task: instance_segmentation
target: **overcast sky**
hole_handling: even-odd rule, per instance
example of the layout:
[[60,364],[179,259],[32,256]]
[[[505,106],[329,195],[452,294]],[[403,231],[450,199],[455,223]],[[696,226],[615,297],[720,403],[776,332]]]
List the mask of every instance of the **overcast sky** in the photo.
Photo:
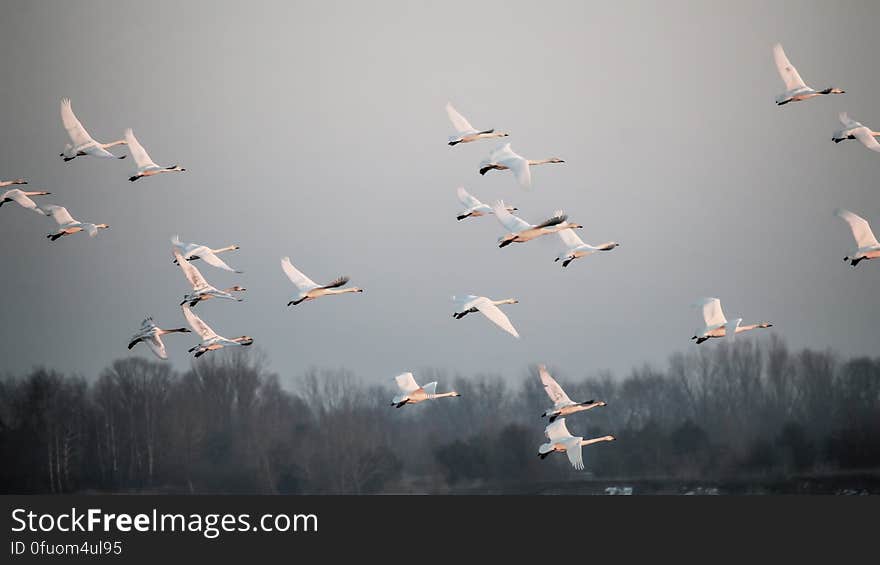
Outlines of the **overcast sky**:
[[[216,247],[237,243],[242,249],[222,255],[242,276],[196,264],[215,287],[246,286],[245,302],[209,301],[195,311],[222,336],[252,335],[275,371],[288,378],[312,366],[350,369],[365,379],[388,379],[403,371],[434,367],[464,374],[494,372],[519,375],[530,363],[545,362],[572,375],[607,369],[620,373],[645,362],[663,364],[671,353],[695,347],[689,339],[702,320],[689,305],[702,296],[720,296],[726,315],[750,322],[769,320],[792,347],[832,348],[848,355],[877,355],[880,266],[868,261],[854,270],[841,261],[855,246],[847,228],[831,211],[846,206],[880,227],[880,157],[854,142],[831,143],[840,110],[880,130],[880,74],[876,69],[877,2],[774,2],[342,2],[36,2],[7,0],[0,21],[0,178],[27,177],[30,189],[54,192],[39,203],[65,205],[77,219],[112,225],[93,240],[79,233],[51,244],[45,237],[56,224],[13,205],[0,208],[2,324],[0,331],[1,368],[16,373],[40,364],[93,377],[114,358],[150,354],[142,345],[129,354],[125,344],[147,313],[165,328],[185,325],[178,304],[189,287],[170,257],[170,235]],[[564,207],[588,244],[616,239],[619,249],[560,267],[556,236],[498,249],[502,229],[491,216],[458,222],[457,185],[486,202],[504,197],[532,224]],[[187,172],[128,182],[133,162],[81,158],[65,165],[58,156],[67,141],[57,106],[64,95],[94,138],[110,142],[131,126],[156,163],[186,166]],[[478,126],[509,130],[513,149],[528,158],[561,157],[567,163],[534,168],[532,192],[522,191],[507,171],[478,175],[478,164],[497,143],[493,140],[448,147],[447,100]],[[366,292],[286,307],[294,291],[278,264],[284,255],[319,283],[345,273]],[[847,93],[776,108],[773,98],[783,90],[770,49],[779,40],[809,85],[843,87]],[[477,315],[453,321],[451,295],[463,292],[521,301],[504,308],[523,338],[516,340]],[[191,334],[166,339],[172,364],[185,370],[196,338]]]

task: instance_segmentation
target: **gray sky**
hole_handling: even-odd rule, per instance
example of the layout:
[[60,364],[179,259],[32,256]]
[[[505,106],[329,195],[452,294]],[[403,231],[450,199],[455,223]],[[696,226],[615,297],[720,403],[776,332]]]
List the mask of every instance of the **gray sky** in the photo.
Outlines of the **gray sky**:
[[[348,368],[368,379],[389,379],[400,371],[436,367],[455,372],[520,372],[530,363],[545,362],[573,374],[664,362],[670,353],[690,347],[699,312],[688,307],[699,296],[719,296],[729,317],[771,321],[792,346],[836,349],[845,354],[876,354],[880,264],[862,263],[855,271],[841,261],[855,243],[832,209],[846,206],[880,227],[879,156],[852,142],[832,144],[838,110],[880,130],[875,30],[880,4],[869,2],[714,3],[630,2],[312,2],[35,2],[6,1],[0,25],[0,133],[0,178],[24,177],[79,219],[112,224],[94,240],[79,234],[50,244],[45,238],[55,223],[9,204],[0,209],[3,315],[0,337],[2,368],[15,373],[39,364],[93,376],[115,358],[131,354],[124,347],[146,313],[166,328],[184,324],[178,305],[188,283],[170,261],[170,235],[216,247],[237,243],[242,250],[223,255],[243,276],[197,264],[212,285],[248,287],[243,304],[212,300],[195,310],[222,336],[252,335],[276,371],[288,378],[311,366]],[[497,249],[501,228],[491,216],[457,223],[459,184],[486,203],[502,196],[534,223],[561,207],[586,228],[578,232],[587,243],[618,240],[620,249],[559,267],[556,237]],[[94,138],[109,142],[130,126],[157,163],[185,165],[187,172],[128,183],[133,163],[82,158],[65,165],[58,156],[66,140],[57,105],[64,95]],[[447,147],[452,130],[443,108],[448,99],[477,126],[508,130],[513,149],[530,159],[557,156],[567,163],[534,168],[532,192],[522,191],[508,172],[476,173],[494,140]],[[317,282],[348,274],[365,292],[285,308],[294,290],[278,265],[284,254]],[[773,97],[785,90],[772,62],[771,45],[779,40],[809,85],[843,87],[848,93],[776,108]],[[523,337],[517,341],[477,316],[453,321],[451,295],[460,293],[519,298],[505,310]],[[166,340],[174,367],[187,368],[192,334]]]

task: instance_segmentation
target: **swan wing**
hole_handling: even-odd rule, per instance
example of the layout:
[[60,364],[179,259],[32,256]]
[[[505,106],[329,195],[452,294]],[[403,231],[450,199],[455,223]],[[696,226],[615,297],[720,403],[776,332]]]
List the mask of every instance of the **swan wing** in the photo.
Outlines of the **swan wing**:
[[574,249],[585,245],[581,238],[576,233],[574,229],[565,229],[557,232],[560,239],[568,249]]
[[340,276],[329,283],[318,288],[324,289],[328,289],[337,288],[343,286],[349,282],[350,278],[347,276]]
[[394,377],[398,387],[402,393],[407,394],[417,391],[421,387],[416,382],[411,372],[408,372]]
[[568,458],[574,469],[583,471],[584,467],[582,449],[581,438],[573,437],[564,442]]
[[572,437],[572,435],[568,430],[565,422],[565,418],[558,418],[556,421],[548,425],[545,429],[545,436],[552,442]]
[[462,187],[458,187],[457,192],[457,196],[461,204],[467,209],[475,208],[483,203],[470,194]]
[[867,148],[876,152],[880,152],[880,145],[869,129],[865,127],[859,127],[852,131],[852,133],[856,139],[862,143]]
[[737,329],[742,321],[742,318],[737,318],[725,324],[725,337],[728,342],[734,342]]
[[424,392],[429,395],[433,395],[436,394],[437,383],[436,381],[425,384],[421,387]]
[[288,256],[281,259],[281,265],[283,270],[287,276],[300,292],[306,292],[316,288],[320,285],[318,285],[293,266]]
[[196,333],[201,337],[204,342],[213,339],[221,337],[215,332],[200,318],[196,314],[192,312],[188,305],[184,304],[181,308],[189,326]]
[[198,291],[198,290],[206,288],[210,286],[197,268],[184,258],[180,251],[175,248],[173,252],[179,266],[194,290]]
[[82,227],[87,233],[89,237],[96,237],[98,233],[98,229],[96,225],[92,223],[81,223]]
[[150,350],[159,358],[164,360],[167,359],[167,355],[165,346],[160,336],[152,336],[141,340],[146,343]]
[[486,297],[482,297],[474,301],[473,306],[477,308],[483,315],[502,329],[516,338],[520,337],[517,331],[504,313]]
[[226,271],[238,273],[239,271],[232,268],[216,255],[211,249],[204,246],[201,246],[191,253],[195,254],[207,264]]
[[501,162],[503,164],[509,168],[522,188],[527,189],[531,187],[531,171],[530,166],[527,160],[521,157],[511,158]]
[[75,221],[64,206],[50,205],[43,210],[46,212],[54,219],[59,226],[75,223]]
[[875,247],[880,246],[870,227],[869,223],[861,217],[848,210],[842,209],[837,209],[834,214],[848,223],[854,238],[859,248]]
[[446,104],[446,112],[454,128],[459,134],[471,133],[476,131],[466,118],[465,118],[449,103]]
[[558,210],[554,212],[554,216],[535,226],[535,228],[542,228],[555,226],[561,224],[567,220],[567,216],[563,210]]
[[146,151],[134,135],[131,128],[127,128],[124,133],[124,137],[129,149],[129,151],[136,164],[139,171],[150,169],[159,168],[159,167],[150,157]]
[[838,116],[839,120],[843,126],[847,129],[851,129],[861,127],[864,125],[857,121],[856,121],[849,117],[847,112],[840,112]]
[[727,323],[727,321],[722,310],[720,300],[717,298],[704,298],[697,304],[701,307],[703,317],[706,327],[719,327]]
[[37,206],[35,202],[21,191],[22,190],[14,189],[6,192],[3,196],[4,198],[8,198],[12,200],[22,207],[45,215],[45,212]]
[[517,216],[513,215],[508,211],[504,201],[499,200],[494,203],[492,207],[495,216],[505,229],[512,233],[518,233],[533,227]]
[[541,365],[539,368],[539,373],[544,389],[555,406],[559,406],[572,404],[571,400],[554,378],[550,375],[545,366]]
[[787,90],[793,90],[806,87],[805,83],[800,76],[797,70],[790,62],[785,53],[781,44],[777,43],[773,49],[775,63],[780,76],[784,82]]
[[72,109],[70,98],[63,98],[61,101],[61,116],[63,124],[75,148],[91,143],[95,143],[93,139],[88,133],[76,117]]

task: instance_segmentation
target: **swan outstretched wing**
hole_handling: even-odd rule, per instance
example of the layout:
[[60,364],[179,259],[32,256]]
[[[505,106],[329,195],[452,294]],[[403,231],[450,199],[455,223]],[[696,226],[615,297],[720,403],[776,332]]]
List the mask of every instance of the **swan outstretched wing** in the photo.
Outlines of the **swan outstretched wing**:
[[736,341],[735,340],[737,329],[742,321],[741,317],[725,323],[725,336],[727,341],[730,342]]
[[204,342],[213,339],[221,337],[215,332],[200,318],[196,314],[192,312],[188,305],[184,304],[181,308],[189,326],[201,337]]
[[328,289],[337,288],[343,286],[349,282],[350,278],[347,276],[340,276],[329,283],[318,288]]
[[407,394],[417,391],[420,387],[416,382],[411,372],[407,372],[395,377],[396,382],[398,387],[402,393]]
[[550,375],[545,366],[541,365],[539,368],[539,374],[545,390],[551,400],[555,406],[574,404],[554,378]]
[[134,135],[131,128],[127,128],[125,131],[124,137],[129,149],[129,151],[136,164],[139,171],[144,170],[158,168],[159,167],[150,157],[146,151]]
[[65,207],[54,205],[50,205],[44,208],[44,211],[54,219],[59,226],[75,223],[76,221],[69,213]]
[[462,187],[458,187],[457,192],[457,196],[460,202],[466,209],[470,209],[481,205],[482,203],[477,199],[470,194]]
[[231,272],[240,273],[240,271],[232,268],[216,255],[211,249],[204,246],[201,246],[192,252],[209,265]]
[[179,266],[190,283],[193,289],[197,291],[210,286],[201,274],[198,269],[183,257],[179,250],[175,248],[173,252]]
[[698,304],[702,309],[702,314],[706,327],[719,327],[727,323],[727,321],[723,313],[719,298],[703,298]]
[[288,256],[281,259],[281,265],[283,270],[287,276],[300,292],[306,292],[316,288],[320,285],[318,285],[293,266]]
[[566,427],[565,418],[559,418],[545,428],[545,436],[552,442],[562,440],[568,438],[573,437]]
[[581,439],[582,438],[574,437],[563,442],[565,446],[568,458],[574,469],[579,470],[583,470],[584,468]]
[[446,111],[449,118],[457,132],[461,134],[471,133],[476,131],[466,118],[465,118],[449,103],[446,104]]
[[433,395],[436,394],[437,383],[436,381],[425,384],[421,387],[425,393],[429,395]]
[[880,144],[872,134],[870,130],[866,127],[858,127],[852,131],[853,136],[867,148],[876,152],[880,152]]
[[89,237],[96,237],[98,233],[98,229],[96,225],[92,223],[81,223],[82,227],[87,233]]
[[159,336],[152,336],[143,339],[144,343],[146,343],[149,348],[158,358],[163,359],[167,359],[167,355],[165,346],[163,342]]
[[797,70],[790,62],[785,53],[781,44],[777,43],[773,48],[774,59],[780,76],[786,85],[786,90],[793,90],[806,87],[805,83],[800,76]]
[[849,117],[847,112],[840,112],[838,116],[839,120],[843,126],[847,129],[852,129],[864,126],[860,122],[856,121]]
[[875,247],[880,246],[867,221],[863,218],[846,209],[837,209],[834,214],[848,223],[854,238],[859,248]]
[[517,216],[514,215],[509,212],[504,201],[499,200],[494,203],[492,207],[495,216],[505,229],[512,233],[518,233],[533,227]]
[[486,297],[481,297],[474,301],[473,306],[477,308],[483,315],[502,329],[516,338],[520,337],[517,331],[504,313]]
[[560,239],[568,249],[574,249],[585,245],[581,238],[576,233],[574,229],[565,229],[558,232],[557,233]]
[[34,201],[26,195],[25,195],[23,191],[17,189],[13,189],[8,191],[0,197],[0,199],[4,198],[8,198],[12,200],[22,207],[44,215],[46,214],[42,209],[38,207]]
[[535,228],[539,228],[550,227],[558,225],[566,221],[567,217],[563,210],[557,210],[552,217],[539,224],[536,225]]
[[521,187],[527,189],[531,187],[531,171],[529,163],[526,159],[520,157],[516,158],[512,158],[502,162],[502,163],[509,168],[517,180]]
[[72,109],[70,98],[63,98],[61,101],[61,116],[63,124],[75,148],[95,142],[76,117]]

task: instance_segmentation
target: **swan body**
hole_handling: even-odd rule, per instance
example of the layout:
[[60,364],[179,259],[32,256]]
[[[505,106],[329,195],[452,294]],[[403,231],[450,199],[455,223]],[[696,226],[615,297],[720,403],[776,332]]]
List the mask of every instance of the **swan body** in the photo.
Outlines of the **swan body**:
[[167,355],[162,336],[171,333],[189,333],[192,331],[186,328],[166,329],[162,329],[157,326],[151,317],[147,317],[143,322],[138,332],[133,335],[128,345],[129,351],[138,344],[142,342],[146,344],[156,357],[163,360],[167,359]]
[[42,209],[44,213],[52,217],[58,225],[58,231],[53,234],[49,234],[45,236],[53,242],[64,236],[84,231],[91,237],[96,237],[100,229],[108,229],[110,226],[106,224],[97,224],[81,222],[74,219],[64,207],[54,205],[50,205]]
[[510,134],[503,132],[497,132],[493,129],[482,130],[478,130],[471,125],[450,103],[447,103],[446,110],[448,116],[453,126],[456,131],[456,135],[450,136],[448,142],[448,146],[454,146],[460,143],[466,143],[489,138],[505,137]]
[[481,312],[488,319],[506,332],[516,338],[520,337],[517,331],[508,318],[497,306],[507,304],[517,304],[519,301],[515,299],[492,300],[486,297],[471,295],[451,297],[456,304],[456,312],[452,314],[455,319],[460,319],[471,313]]
[[246,335],[234,338],[227,338],[220,336],[215,332],[186,305],[181,305],[182,310],[188,324],[192,329],[196,333],[201,337],[202,341],[197,345],[187,351],[194,354],[195,359],[208,352],[224,348],[230,346],[250,346],[255,340],[251,337]]
[[19,178],[17,179],[0,181],[0,188],[2,188],[13,185],[28,184],[28,183],[25,179]]
[[611,435],[588,439],[572,435],[568,430],[565,423],[565,418],[559,418],[545,428],[545,435],[549,441],[539,447],[538,454],[541,459],[546,458],[552,452],[565,452],[574,470],[584,470],[582,447],[600,442],[615,441],[615,437]]
[[537,225],[531,225],[520,218],[511,214],[503,201],[497,201],[493,206],[493,211],[497,219],[509,232],[498,239],[499,245],[502,248],[514,242],[523,243],[542,236],[570,229],[579,229],[584,226],[568,222],[567,217],[562,210],[557,210],[551,218]]
[[558,255],[554,261],[563,261],[562,266],[567,267],[573,260],[591,255],[598,251],[610,251],[619,246],[619,243],[612,241],[607,242],[594,246],[584,243],[581,238],[577,235],[573,229],[567,229],[556,232],[564,246],[564,250]]
[[356,287],[340,288],[349,282],[349,277],[345,276],[339,277],[327,285],[319,285],[310,279],[292,265],[288,256],[281,259],[281,265],[284,272],[297,289],[298,293],[296,298],[288,302],[288,306],[297,305],[305,301],[313,300],[324,296],[349,293],[362,293],[363,289]]
[[832,140],[836,143],[849,139],[857,139],[867,148],[876,152],[880,152],[880,144],[875,137],[880,136],[880,132],[875,132],[865,126],[859,122],[850,118],[846,112],[841,112],[838,117],[844,128],[837,131],[833,134]]
[[241,302],[243,300],[232,295],[231,292],[244,292],[246,289],[237,285],[223,290],[219,290],[208,283],[197,268],[184,258],[180,251],[176,247],[173,250],[175,261],[181,269],[192,288],[192,292],[185,295],[181,305],[187,304],[191,307],[195,307],[200,301],[208,300],[212,298],[219,298]]
[[837,209],[834,214],[847,222],[857,246],[856,252],[844,258],[844,261],[849,261],[853,267],[857,266],[860,261],[880,258],[880,244],[874,235],[868,222],[863,218],[845,209]]
[[443,393],[436,393],[437,382],[432,382],[422,386],[418,385],[414,379],[412,373],[408,372],[395,377],[396,383],[399,389],[400,393],[392,399],[391,405],[399,408],[407,404],[416,404],[427,400],[431,400],[448,397],[460,397],[461,395],[454,391]]
[[[215,249],[210,248],[204,245],[193,243],[183,243],[177,234],[170,239],[174,248],[180,251],[184,259],[191,261],[201,259],[210,265],[230,272],[241,274],[243,271],[233,269],[216,255],[220,253],[239,249],[239,245],[232,245]],[[175,257],[174,261],[176,264],[177,260]]]
[[14,202],[22,207],[43,215],[47,214],[40,208],[35,203],[30,197],[48,195],[52,193],[44,191],[24,191],[17,189],[10,189],[0,195],[0,206],[8,202]]
[[[458,222],[469,217],[479,217],[494,214],[492,207],[483,203],[479,200],[467,192],[462,186],[457,189],[457,196],[464,209],[457,217]],[[517,211],[517,207],[506,206],[506,210],[509,212]]]
[[552,407],[544,412],[541,417],[549,417],[549,422],[552,423],[558,418],[568,416],[577,412],[589,410],[596,407],[605,407],[607,402],[594,400],[590,400],[583,402],[576,402],[572,401],[553,377],[549,373],[544,365],[539,365],[539,375],[545,390],[550,399],[554,403]]
[[129,150],[135,162],[137,169],[135,174],[128,179],[133,182],[143,177],[153,176],[161,173],[182,172],[187,170],[179,165],[175,165],[168,167],[163,167],[156,164],[150,157],[146,151],[134,135],[132,129],[129,128],[125,130],[125,140],[129,147]]
[[772,327],[773,323],[765,322],[747,325],[741,325],[742,317],[729,321],[724,317],[719,298],[703,298],[695,305],[701,308],[705,327],[697,330],[692,338],[698,345],[709,339],[725,337],[732,342],[736,334],[756,329]]
[[481,162],[479,172],[482,175],[491,170],[510,170],[514,175],[521,187],[526,188],[531,188],[531,175],[530,166],[552,163],[564,163],[565,161],[555,157],[537,160],[530,160],[526,159],[512,151],[509,143],[505,143],[492,151],[487,159]]
[[796,69],[789,61],[783,49],[781,44],[777,43],[773,49],[775,63],[779,74],[785,84],[786,91],[776,97],[776,105],[783,105],[795,101],[801,101],[823,95],[834,94],[842,94],[846,92],[839,88],[831,87],[818,91],[806,85]]
[[61,102],[60,111],[63,125],[70,139],[70,143],[66,144],[64,150],[60,155],[64,161],[68,162],[80,156],[90,156],[102,158],[113,158],[124,159],[126,155],[116,156],[107,150],[118,145],[126,145],[126,140],[118,140],[108,143],[100,143],[94,140],[85,129],[75,115],[72,109],[70,98],[63,98]]

